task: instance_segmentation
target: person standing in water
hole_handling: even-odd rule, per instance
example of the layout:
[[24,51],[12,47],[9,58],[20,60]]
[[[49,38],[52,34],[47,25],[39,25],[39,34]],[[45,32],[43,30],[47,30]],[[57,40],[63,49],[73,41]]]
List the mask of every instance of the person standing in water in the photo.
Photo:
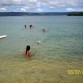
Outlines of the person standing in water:
[[30,46],[28,45],[27,44],[26,49],[24,53],[25,57],[31,57]]
[[26,25],[24,25],[24,26],[26,30]]

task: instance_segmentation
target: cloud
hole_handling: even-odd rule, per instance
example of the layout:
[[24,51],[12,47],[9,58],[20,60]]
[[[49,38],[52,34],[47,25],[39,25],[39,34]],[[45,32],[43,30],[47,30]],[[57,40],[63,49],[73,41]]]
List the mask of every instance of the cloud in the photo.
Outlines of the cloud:
[[65,9],[69,12],[74,12],[78,11],[79,12],[83,11],[83,8],[67,8]]
[[38,7],[37,12],[43,12],[43,11],[40,7],[39,9]]
[[[67,9],[65,10],[69,11],[73,11],[72,7],[81,7],[82,10],[83,6],[83,0],[1,0],[0,3],[0,7],[4,8],[9,7],[11,9],[13,6],[15,8],[16,7],[20,8],[22,11],[28,10],[24,7],[30,8],[34,8],[36,9],[38,8],[42,8],[40,7],[44,8],[46,7],[47,8],[53,8],[51,9],[55,8],[59,8],[66,7]],[[37,10],[41,11],[41,9],[39,9]],[[69,7],[69,8],[68,9],[68,7]],[[15,10],[16,9],[14,9],[14,10]]]
[[76,11],[81,11],[79,12],[83,11],[83,8],[81,8]]
[[66,2],[62,2],[61,0],[61,2],[55,1],[51,2],[50,0],[49,5],[50,7],[55,8],[62,7],[64,7],[68,4]]
[[36,0],[29,0],[29,2],[30,2],[34,3],[38,1]]
[[74,11],[76,10],[72,8],[68,8],[66,9],[69,13],[70,11]]
[[8,9],[5,8],[0,8],[0,12],[4,12]]
[[22,5],[21,0],[3,0],[1,1],[0,2],[0,6],[11,6],[9,7],[13,6],[17,6]]
[[8,3],[14,4],[12,3],[16,4],[21,2],[21,0],[5,0],[7,4]]
[[26,9],[25,8],[21,8],[19,9],[23,12],[26,12]]
[[16,5],[20,6],[24,6],[25,5],[33,7],[33,6],[37,7],[35,6],[46,6],[44,5],[49,6],[56,7],[69,6],[67,5],[72,6],[82,6],[83,4],[83,0],[2,0],[4,1],[0,1],[0,5],[3,6],[10,6],[15,5],[16,7]]

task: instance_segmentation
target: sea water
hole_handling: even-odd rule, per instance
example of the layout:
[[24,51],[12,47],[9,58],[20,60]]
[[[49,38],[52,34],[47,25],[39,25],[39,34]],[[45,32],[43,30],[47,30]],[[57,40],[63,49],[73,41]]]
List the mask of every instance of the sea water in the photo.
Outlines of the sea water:
[[[0,39],[0,82],[3,83],[26,83],[77,83],[81,83],[83,82],[82,78],[83,74],[83,17],[81,16],[77,17],[79,16],[10,16],[6,17],[0,17],[0,36],[3,35],[7,35],[7,37],[2,39]],[[29,46],[30,44],[31,48],[32,55],[31,59],[27,59],[23,56],[23,52],[28,44]],[[82,72],[79,74],[74,72],[73,75],[69,74],[68,71],[71,70],[78,70]],[[48,31],[44,32],[42,31],[42,29],[46,29]],[[37,45],[37,41],[39,41],[42,43],[38,44]],[[29,25],[30,25],[34,26],[30,29]],[[24,25],[28,26],[26,27],[26,29]]]

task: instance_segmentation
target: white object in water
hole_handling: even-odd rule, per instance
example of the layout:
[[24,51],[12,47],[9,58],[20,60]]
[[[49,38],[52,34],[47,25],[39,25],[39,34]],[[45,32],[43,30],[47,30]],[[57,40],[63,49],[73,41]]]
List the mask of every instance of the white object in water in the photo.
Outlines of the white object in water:
[[5,38],[8,36],[6,35],[2,35],[1,34],[0,39]]
[[37,44],[40,44],[41,42],[42,41],[37,41]]

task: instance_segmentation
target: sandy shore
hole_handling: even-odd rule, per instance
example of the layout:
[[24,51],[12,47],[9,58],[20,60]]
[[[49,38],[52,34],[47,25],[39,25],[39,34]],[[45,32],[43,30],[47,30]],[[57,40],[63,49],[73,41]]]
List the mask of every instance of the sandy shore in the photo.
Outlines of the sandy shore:
[[[4,61],[0,60],[0,83],[82,83],[83,81],[82,76],[83,78],[83,74],[78,75],[74,74],[72,75],[68,74],[68,70],[75,69],[83,69],[82,65],[83,65],[83,64],[81,64],[80,65],[75,62],[69,63],[64,60],[58,59],[53,61],[49,60],[49,61],[34,59],[33,58],[31,59],[25,59],[27,58],[20,59],[16,60],[18,59],[14,59],[10,58],[12,59],[6,59],[2,60]],[[82,63],[81,61],[78,63]]]

